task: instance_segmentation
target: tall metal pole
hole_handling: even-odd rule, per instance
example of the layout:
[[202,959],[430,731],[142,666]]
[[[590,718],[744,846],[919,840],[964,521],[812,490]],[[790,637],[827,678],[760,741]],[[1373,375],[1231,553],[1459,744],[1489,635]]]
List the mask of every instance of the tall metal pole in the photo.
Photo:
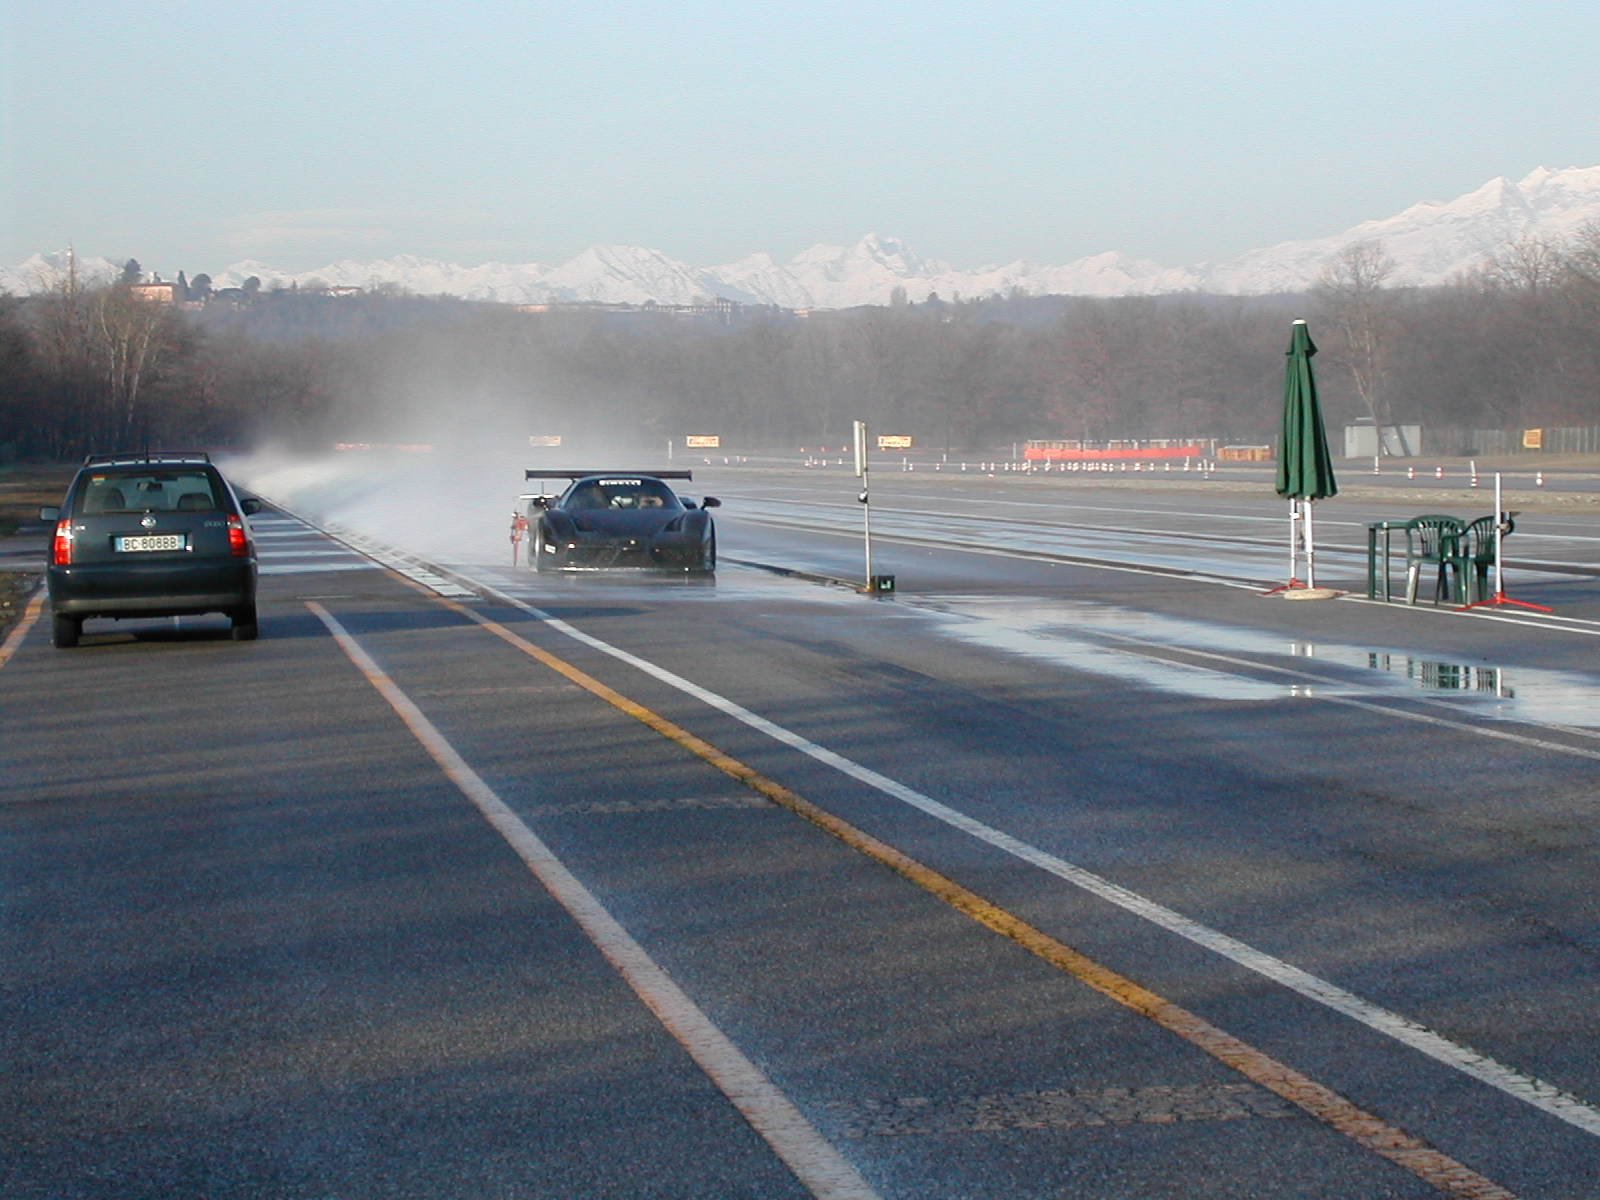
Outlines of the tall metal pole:
[[871,590],[873,586],[869,483],[868,474],[868,428],[866,422],[856,419],[854,426],[855,473],[861,482],[859,500],[863,506],[864,523],[865,575],[866,589]]

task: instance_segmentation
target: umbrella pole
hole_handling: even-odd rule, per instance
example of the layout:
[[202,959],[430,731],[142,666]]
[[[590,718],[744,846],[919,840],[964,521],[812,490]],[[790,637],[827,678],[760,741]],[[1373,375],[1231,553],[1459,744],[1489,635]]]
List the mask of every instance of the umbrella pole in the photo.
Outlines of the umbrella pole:
[[1315,577],[1313,523],[1312,517],[1313,501],[1307,499],[1302,502],[1304,506],[1303,513],[1305,548],[1305,558],[1307,570],[1307,588],[1316,588]]
[[1290,498],[1290,548],[1289,581],[1287,586],[1292,588],[1298,586],[1298,571],[1299,553],[1301,534],[1299,526],[1299,500]]
[[1297,499],[1290,498],[1289,553],[1289,575],[1287,583],[1269,589],[1261,595],[1271,595],[1299,588],[1300,584],[1297,576],[1300,546],[1300,532],[1298,526],[1300,515]]

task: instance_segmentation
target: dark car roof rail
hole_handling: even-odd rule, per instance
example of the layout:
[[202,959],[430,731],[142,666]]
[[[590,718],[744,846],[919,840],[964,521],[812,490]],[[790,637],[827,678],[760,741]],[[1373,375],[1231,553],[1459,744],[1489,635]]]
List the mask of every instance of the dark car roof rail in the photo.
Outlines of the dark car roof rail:
[[82,467],[165,463],[207,463],[211,461],[208,453],[199,451],[169,451],[157,452],[105,454],[91,454],[85,457]]
[[688,470],[658,470],[638,471],[613,469],[603,470],[569,470],[525,469],[525,479],[565,478],[574,479],[592,476],[636,476],[660,479],[677,479],[692,480],[692,472]]

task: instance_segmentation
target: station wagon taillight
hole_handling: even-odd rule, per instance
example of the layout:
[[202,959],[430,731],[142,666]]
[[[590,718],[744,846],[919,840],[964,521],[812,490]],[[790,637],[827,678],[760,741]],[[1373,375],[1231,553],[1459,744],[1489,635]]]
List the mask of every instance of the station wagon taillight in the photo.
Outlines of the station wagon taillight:
[[73,539],[69,520],[63,519],[57,522],[52,545],[52,564],[58,566],[71,565],[72,559]]
[[234,514],[229,514],[227,520],[230,555],[235,556],[247,556],[249,552],[249,540],[245,530],[242,518]]

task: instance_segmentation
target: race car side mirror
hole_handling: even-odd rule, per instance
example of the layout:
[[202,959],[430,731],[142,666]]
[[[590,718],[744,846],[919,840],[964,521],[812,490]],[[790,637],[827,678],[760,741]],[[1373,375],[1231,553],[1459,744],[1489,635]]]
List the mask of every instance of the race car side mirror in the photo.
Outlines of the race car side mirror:
[[548,509],[550,504],[550,497],[544,496],[533,497],[531,504],[532,507],[540,509]]
[[721,507],[721,501],[717,498],[713,496],[705,496],[701,502],[701,508]]
[[54,506],[40,507],[39,516],[41,521],[57,521],[60,517],[60,511],[59,507]]

